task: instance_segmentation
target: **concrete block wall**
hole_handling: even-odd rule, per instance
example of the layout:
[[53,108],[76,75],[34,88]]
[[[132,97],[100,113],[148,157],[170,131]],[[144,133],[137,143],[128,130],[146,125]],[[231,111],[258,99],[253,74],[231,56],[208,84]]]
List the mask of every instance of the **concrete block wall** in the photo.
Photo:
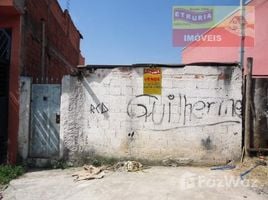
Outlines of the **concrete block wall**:
[[81,77],[74,77],[68,76],[64,77],[62,85],[61,124],[62,156],[66,154],[69,160],[74,160],[80,155],[96,154],[110,157],[144,159],[157,161],[168,158],[177,159],[188,159],[196,163],[219,163],[239,158],[241,150],[242,132],[242,97],[241,93],[242,79],[241,69],[236,66],[187,66],[179,68],[162,68],[162,95],[143,95],[143,68],[126,68],[98,69],[92,73],[87,72]]

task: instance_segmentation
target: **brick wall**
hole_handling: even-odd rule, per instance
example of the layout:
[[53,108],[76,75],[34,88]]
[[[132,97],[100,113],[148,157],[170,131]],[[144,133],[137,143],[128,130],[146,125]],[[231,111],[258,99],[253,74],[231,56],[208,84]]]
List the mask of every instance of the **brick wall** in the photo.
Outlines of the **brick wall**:
[[[80,64],[80,34],[73,23],[70,16],[67,11],[62,11],[57,1],[55,0],[44,0],[40,1],[32,0],[26,0],[26,11],[23,17],[23,32],[24,38],[22,47],[23,51],[22,57],[23,61],[23,65],[21,71],[24,76],[33,76],[33,82],[42,82],[47,83],[47,78],[49,83],[59,83],[63,75],[69,74],[74,71],[77,65]],[[43,22],[45,29],[45,49],[44,68],[42,71],[42,48],[43,36],[42,38]]]
[[224,66],[220,67],[212,66],[187,66],[180,68],[162,68],[162,95],[143,95],[143,68],[128,68],[98,69],[93,73],[89,73],[81,78],[66,76],[63,81],[61,111],[61,138],[63,142],[62,155],[66,154],[71,161],[76,159],[94,154],[116,157],[127,157],[152,160],[161,160],[167,158],[181,158],[191,160],[195,163],[220,163],[230,159],[236,159],[240,157],[242,136],[241,103],[241,69],[236,66]]

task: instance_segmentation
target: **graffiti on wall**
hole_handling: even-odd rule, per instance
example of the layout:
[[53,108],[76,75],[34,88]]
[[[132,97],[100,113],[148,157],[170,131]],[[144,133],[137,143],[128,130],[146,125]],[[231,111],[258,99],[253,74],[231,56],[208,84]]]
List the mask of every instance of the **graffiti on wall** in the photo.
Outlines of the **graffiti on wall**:
[[109,111],[108,107],[103,103],[100,103],[96,105],[91,104],[90,107],[90,113],[92,114],[96,114],[94,113],[99,114],[103,114]]
[[[241,119],[242,111],[242,104],[241,100],[236,100],[231,98],[227,99],[218,98],[213,100],[205,99],[190,98],[185,95],[180,94],[177,96],[171,94],[166,97],[160,99],[156,96],[152,95],[148,95],[139,95],[130,100],[127,106],[127,112],[128,116],[132,119],[142,119],[146,122],[152,122],[156,125],[160,125],[164,123],[172,124],[171,128],[165,129],[163,130],[167,130],[180,128],[193,127],[212,126],[220,124],[234,123],[235,124],[240,123]],[[213,121],[213,123],[208,123],[208,121]],[[142,103],[140,102],[150,102],[148,103]]]

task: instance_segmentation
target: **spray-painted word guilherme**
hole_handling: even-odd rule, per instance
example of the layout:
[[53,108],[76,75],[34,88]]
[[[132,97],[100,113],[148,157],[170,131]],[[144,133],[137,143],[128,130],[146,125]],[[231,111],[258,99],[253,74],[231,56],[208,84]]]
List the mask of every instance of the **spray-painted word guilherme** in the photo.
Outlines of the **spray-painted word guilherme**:
[[172,124],[172,129],[191,127],[195,127],[212,126],[220,124],[226,124],[233,123],[235,124],[240,123],[241,119],[242,108],[242,104],[241,100],[217,98],[201,98],[201,99],[186,97],[188,96],[180,94],[177,96],[172,94],[165,97],[159,97],[151,95],[139,95],[129,101],[127,108],[127,113],[130,118],[135,119],[144,118],[145,122],[152,122],[156,125],[160,125],[164,123]]

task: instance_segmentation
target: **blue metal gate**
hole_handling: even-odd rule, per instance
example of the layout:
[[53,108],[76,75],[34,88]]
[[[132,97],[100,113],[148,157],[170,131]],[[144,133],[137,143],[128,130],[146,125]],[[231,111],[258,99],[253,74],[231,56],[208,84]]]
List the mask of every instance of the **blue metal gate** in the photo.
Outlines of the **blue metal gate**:
[[60,139],[59,135],[60,125],[60,103],[61,89],[60,85],[56,84],[33,84],[32,87],[31,110],[31,126],[30,149],[30,157],[35,158],[57,158],[59,155],[59,147]]

